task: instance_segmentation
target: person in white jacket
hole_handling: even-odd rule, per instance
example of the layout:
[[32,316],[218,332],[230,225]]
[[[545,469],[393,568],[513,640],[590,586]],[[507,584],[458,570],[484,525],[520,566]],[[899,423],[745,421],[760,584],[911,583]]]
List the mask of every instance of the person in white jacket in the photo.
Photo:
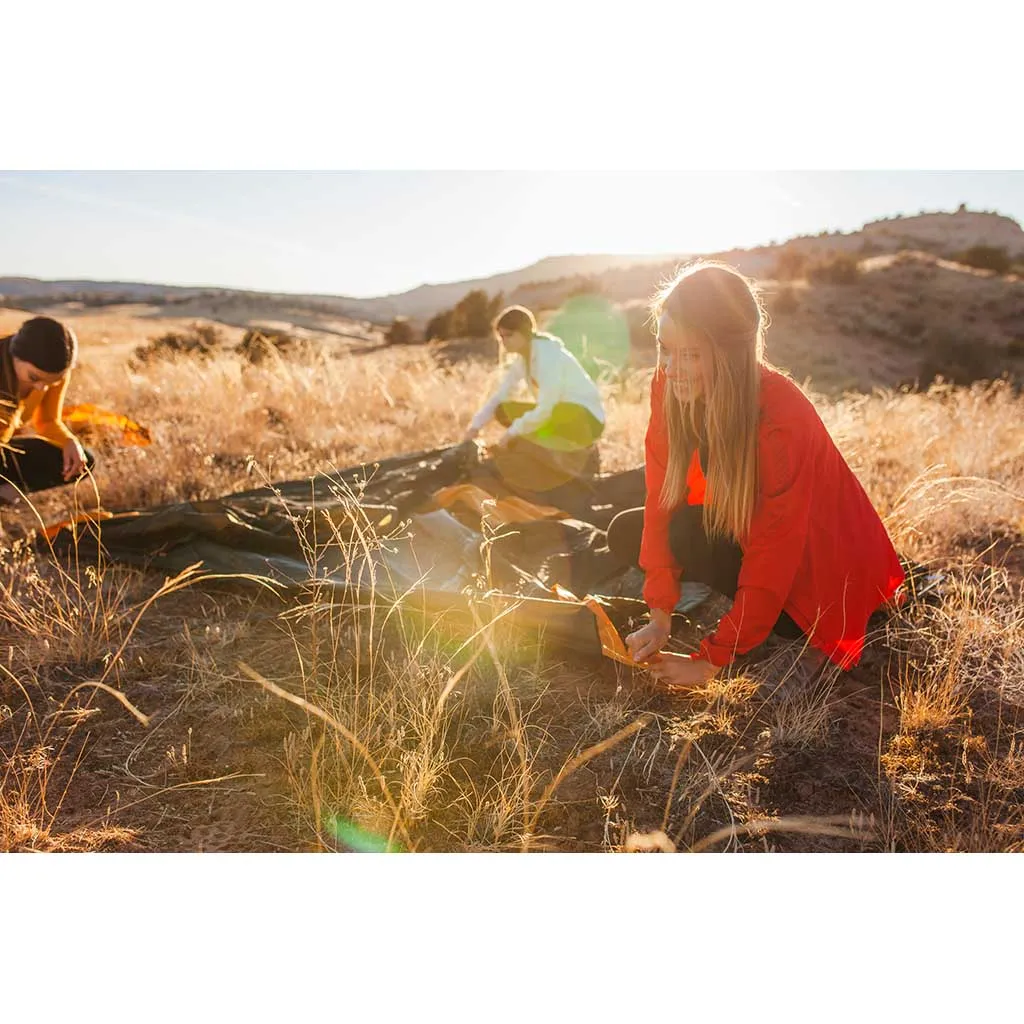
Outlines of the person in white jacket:
[[[537,323],[531,311],[520,305],[506,308],[494,321],[495,333],[503,345],[515,357],[496,388],[471,421],[465,437],[473,440],[493,418],[507,430],[492,449],[502,478],[517,491],[546,492],[594,474],[597,464],[597,443],[605,427],[605,412],[598,387],[559,338],[537,331]],[[536,396],[533,402],[513,401],[510,396],[525,381]]]

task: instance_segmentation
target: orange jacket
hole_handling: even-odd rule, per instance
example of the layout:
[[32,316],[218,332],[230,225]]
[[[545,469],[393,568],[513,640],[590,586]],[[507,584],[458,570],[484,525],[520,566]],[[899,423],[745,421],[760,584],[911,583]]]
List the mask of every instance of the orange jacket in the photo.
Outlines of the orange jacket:
[[55,445],[62,447],[69,440],[75,436],[62,421],[63,406],[70,375],[70,370],[60,381],[41,391],[32,391],[27,398],[7,404],[0,398],[0,445],[7,445],[19,428],[30,423],[32,429],[41,437]]
[[[845,669],[857,663],[862,653],[868,617],[881,605],[892,598],[905,577],[902,566],[877,512],[835,445],[810,401],[791,380],[774,370],[762,366],[758,458],[758,496],[749,533],[738,541],[743,554],[735,600],[713,635],[703,641],[696,655],[722,667],[764,641],[784,609],[816,646]],[[651,385],[651,415],[646,438],[646,501],[640,563],[645,572],[644,598],[650,608],[671,611],[679,599],[679,579],[686,567],[676,564],[669,545],[669,524],[675,510],[661,508],[660,497],[668,456],[668,442],[663,411],[664,373],[659,368]],[[687,475],[688,503],[699,504],[703,499],[704,479],[696,453]]]

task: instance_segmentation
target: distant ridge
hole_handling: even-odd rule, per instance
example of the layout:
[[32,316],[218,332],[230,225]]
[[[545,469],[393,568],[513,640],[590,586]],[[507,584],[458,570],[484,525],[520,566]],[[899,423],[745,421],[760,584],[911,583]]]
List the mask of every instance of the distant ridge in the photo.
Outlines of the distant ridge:
[[[401,293],[370,298],[354,298],[337,295],[280,293],[228,288],[174,286],[148,283],[81,280],[48,281],[20,276],[0,277],[0,303],[17,304],[19,300],[63,302],[80,301],[87,305],[110,301],[185,304],[200,297],[250,298],[328,314],[385,323],[397,315],[420,321],[452,306],[471,289],[482,289],[490,295],[501,293],[508,299],[546,291],[542,285],[574,278],[595,279],[612,294],[624,294],[657,275],[660,267],[670,272],[673,266],[695,254],[613,255],[590,254],[547,257],[526,267],[486,277],[439,284],[425,284]],[[816,236],[801,236],[779,244],[704,254],[731,262],[747,274],[764,275],[782,249],[796,247],[808,252],[831,250],[893,252],[910,248],[951,255],[973,246],[983,245],[1006,249],[1011,256],[1024,255],[1024,231],[1014,219],[994,212],[968,210],[963,207],[953,212],[937,212],[877,219],[852,232],[823,232]]]

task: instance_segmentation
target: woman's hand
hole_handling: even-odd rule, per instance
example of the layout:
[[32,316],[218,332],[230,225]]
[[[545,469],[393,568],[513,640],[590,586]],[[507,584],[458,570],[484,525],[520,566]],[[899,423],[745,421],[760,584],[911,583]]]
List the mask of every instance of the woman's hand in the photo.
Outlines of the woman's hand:
[[62,450],[63,456],[63,465],[62,474],[65,481],[70,481],[77,478],[84,470],[86,466],[86,460],[84,451],[78,439],[72,438],[65,443]]
[[506,432],[497,439],[486,446],[485,454],[491,457],[507,452],[512,436]]
[[651,610],[651,621],[645,626],[628,635],[625,639],[625,643],[633,660],[639,662],[647,660],[659,652],[668,640],[671,633],[671,615],[665,611]]
[[718,667],[704,659],[700,659],[687,655],[668,652],[661,655],[658,661],[649,666],[648,671],[668,690],[687,690],[697,688],[714,676],[718,671]]

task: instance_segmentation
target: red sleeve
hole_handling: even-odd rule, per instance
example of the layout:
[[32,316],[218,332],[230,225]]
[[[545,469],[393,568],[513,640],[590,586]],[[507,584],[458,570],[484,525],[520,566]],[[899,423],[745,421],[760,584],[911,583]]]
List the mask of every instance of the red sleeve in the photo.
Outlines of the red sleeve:
[[730,610],[721,620],[715,633],[703,641],[696,656],[719,666],[727,665],[739,654],[746,653],[764,641],[775,624],[789,595],[806,547],[813,480],[813,453],[799,432],[773,427],[766,432],[759,446],[759,492],[757,505],[744,549],[736,596]]
[[666,472],[668,452],[668,441],[663,409],[664,374],[659,368],[651,382],[651,414],[645,440],[645,473],[646,495],[643,530],[639,562],[645,573],[643,596],[649,608],[671,612],[679,600],[680,590],[679,581],[681,570],[672,553],[669,541],[669,525],[674,510],[663,508],[659,500]]

